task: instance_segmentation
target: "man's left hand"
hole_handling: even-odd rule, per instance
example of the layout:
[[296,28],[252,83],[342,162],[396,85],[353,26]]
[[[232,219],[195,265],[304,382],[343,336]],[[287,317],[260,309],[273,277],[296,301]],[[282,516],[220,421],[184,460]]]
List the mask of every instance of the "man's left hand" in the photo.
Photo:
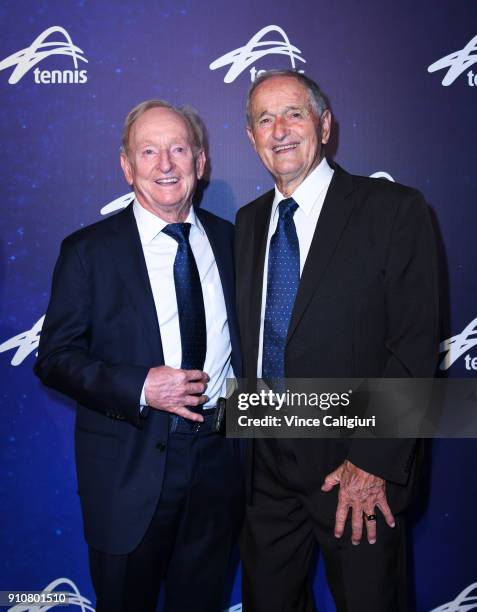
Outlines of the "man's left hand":
[[373,545],[376,541],[376,520],[367,520],[366,516],[375,515],[375,507],[379,508],[383,515],[389,527],[395,527],[395,521],[386,499],[385,486],[386,480],[362,470],[347,460],[335,470],[327,475],[321,488],[325,492],[331,491],[335,485],[339,485],[338,504],[336,513],[334,534],[339,539],[343,534],[345,524],[350,508],[352,512],[352,542],[355,546],[361,542],[364,520],[366,524],[368,542]]

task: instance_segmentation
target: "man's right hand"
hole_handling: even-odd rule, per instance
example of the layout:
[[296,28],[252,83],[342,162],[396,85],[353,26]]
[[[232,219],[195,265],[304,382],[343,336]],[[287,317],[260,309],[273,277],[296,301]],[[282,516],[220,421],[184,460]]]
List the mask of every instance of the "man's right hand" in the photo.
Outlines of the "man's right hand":
[[197,422],[202,422],[204,417],[189,410],[186,406],[199,406],[205,403],[208,398],[204,394],[209,378],[205,372],[198,370],[175,369],[166,365],[150,369],[146,378],[144,390],[147,404],[152,408],[172,413]]

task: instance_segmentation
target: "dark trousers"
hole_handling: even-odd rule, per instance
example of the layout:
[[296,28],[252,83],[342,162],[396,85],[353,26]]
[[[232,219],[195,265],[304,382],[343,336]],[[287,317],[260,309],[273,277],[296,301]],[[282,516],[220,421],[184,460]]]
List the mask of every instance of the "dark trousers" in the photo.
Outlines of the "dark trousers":
[[152,612],[156,610],[160,589],[164,584],[166,612],[218,612],[222,607],[230,552],[241,525],[243,510],[243,494],[242,469],[237,441],[227,440],[219,434],[199,432],[195,434],[173,433],[169,435],[165,477],[159,503],[145,536],[137,548],[127,555],[110,555],[90,548],[90,568],[97,599],[96,612]]
[[371,546],[364,537],[358,546],[351,545],[351,527],[348,519],[345,533],[339,541],[333,534],[333,519],[322,515],[317,500],[322,493],[305,488],[295,452],[297,441],[279,440],[255,440],[253,503],[246,506],[246,517],[241,539],[243,590],[243,611],[249,612],[311,612],[315,610],[310,578],[310,564],[317,544],[324,559],[327,580],[335,601],[337,612],[407,612],[406,596],[405,535],[403,517],[397,516],[395,529],[387,527],[377,509],[377,542]]

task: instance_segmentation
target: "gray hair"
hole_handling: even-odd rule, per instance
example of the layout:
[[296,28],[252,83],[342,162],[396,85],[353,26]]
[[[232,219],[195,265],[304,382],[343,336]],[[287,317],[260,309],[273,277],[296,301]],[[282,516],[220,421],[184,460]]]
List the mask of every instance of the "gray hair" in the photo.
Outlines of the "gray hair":
[[128,155],[129,136],[133,125],[139,117],[149,110],[155,108],[164,108],[169,109],[179,115],[185,122],[191,137],[193,154],[195,158],[200,151],[205,149],[206,145],[206,134],[204,124],[198,114],[193,108],[188,106],[180,107],[175,106],[161,99],[151,99],[142,102],[133,108],[128,114],[125,120],[122,136],[121,151],[124,155]]
[[316,82],[302,73],[296,71],[291,69],[272,69],[262,73],[255,79],[250,88],[247,96],[246,111],[247,123],[250,128],[252,122],[251,113],[251,99],[258,86],[268,79],[275,77],[291,77],[295,79],[304,86],[308,93],[310,105],[317,116],[321,117],[328,108],[328,103],[320,88]]

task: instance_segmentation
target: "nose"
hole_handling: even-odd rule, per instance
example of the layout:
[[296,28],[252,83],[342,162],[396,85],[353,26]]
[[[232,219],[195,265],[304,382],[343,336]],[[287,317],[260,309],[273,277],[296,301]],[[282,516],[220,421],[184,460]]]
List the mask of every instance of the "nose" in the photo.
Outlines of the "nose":
[[278,115],[275,119],[273,127],[273,137],[277,140],[283,140],[288,133],[288,126],[285,117]]
[[165,174],[169,173],[172,170],[173,166],[172,160],[170,154],[168,150],[161,150],[159,153],[158,164],[160,171]]

